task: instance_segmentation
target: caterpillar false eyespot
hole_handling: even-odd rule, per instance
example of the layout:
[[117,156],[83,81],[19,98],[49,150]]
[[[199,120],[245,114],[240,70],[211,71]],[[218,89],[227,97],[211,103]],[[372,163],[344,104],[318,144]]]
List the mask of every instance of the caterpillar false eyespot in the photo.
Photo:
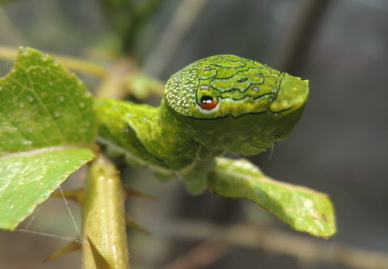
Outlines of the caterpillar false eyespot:
[[203,96],[202,98],[201,96],[200,104],[199,104],[202,109],[209,110],[213,109],[217,106],[218,102],[213,97],[209,96]]

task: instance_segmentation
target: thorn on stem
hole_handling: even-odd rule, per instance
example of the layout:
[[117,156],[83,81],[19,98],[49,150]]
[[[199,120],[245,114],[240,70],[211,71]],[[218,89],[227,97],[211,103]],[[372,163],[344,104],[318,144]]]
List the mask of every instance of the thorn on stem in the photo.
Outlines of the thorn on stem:
[[82,204],[82,203],[84,199],[84,190],[82,189],[77,189],[75,190],[71,190],[60,192],[62,191],[56,191],[51,194],[51,197],[57,197],[61,198],[64,196],[66,199],[75,201],[76,202],[80,204]]
[[64,247],[58,251],[56,252],[44,259],[44,262],[46,262],[54,259],[65,254],[73,251],[80,250],[82,246],[82,244],[78,241],[72,241],[69,243]]
[[139,224],[131,217],[127,215],[126,218],[126,225],[138,231],[148,235],[150,234],[150,232]]
[[87,240],[91,248],[92,253],[96,266],[97,269],[112,269],[108,262],[102,255],[98,249],[96,247],[90,238],[88,236]]
[[152,195],[148,194],[145,193],[138,190],[136,190],[130,187],[124,187],[125,192],[128,197],[137,197],[149,199],[154,200],[156,200],[156,197]]

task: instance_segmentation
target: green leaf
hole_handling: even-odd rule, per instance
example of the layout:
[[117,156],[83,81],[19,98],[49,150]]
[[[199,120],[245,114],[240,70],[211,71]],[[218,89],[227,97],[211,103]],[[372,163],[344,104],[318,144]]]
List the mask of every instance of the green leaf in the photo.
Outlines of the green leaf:
[[26,217],[31,214],[37,205],[46,200],[49,196],[72,172],[76,170],[86,162],[92,159],[94,155],[92,151],[88,149],[74,148],[57,148],[38,150],[12,155],[0,160],[0,169],[1,173],[0,184],[0,228],[7,229],[14,229]]
[[258,168],[248,161],[244,159],[238,160],[233,160],[221,158],[217,158],[217,167],[215,172],[211,173],[208,184],[211,190],[220,195],[231,198],[244,198],[252,201],[257,204],[297,230],[309,233],[313,235],[326,238],[333,235],[336,231],[335,216],[333,207],[331,202],[326,194],[317,192],[308,188],[289,184],[276,181],[263,174]]
[[58,63],[51,57],[31,49],[20,49],[16,62],[11,72],[4,78],[0,79],[0,156],[9,153],[24,151],[55,145],[90,145],[94,140],[96,133],[96,125],[91,96],[87,91],[85,85],[72,73]]
[[0,228],[14,229],[21,220],[29,215],[38,203],[43,202],[58,185],[65,180],[67,176],[92,158],[92,152],[89,148],[93,146],[97,130],[92,98],[85,86],[76,76],[49,56],[35,50],[21,48],[19,52],[16,63],[8,75],[0,80],[0,216]]

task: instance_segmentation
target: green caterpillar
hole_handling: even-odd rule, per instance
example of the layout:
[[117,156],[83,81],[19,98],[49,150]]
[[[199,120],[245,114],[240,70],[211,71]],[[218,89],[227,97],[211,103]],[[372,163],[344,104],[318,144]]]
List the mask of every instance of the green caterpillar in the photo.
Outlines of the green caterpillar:
[[285,139],[300,117],[307,100],[309,91],[307,81],[273,69],[255,61],[232,55],[216,55],[199,60],[187,66],[175,74],[167,81],[164,96],[159,107],[107,99],[97,99],[95,107],[98,114],[100,141],[124,152],[131,163],[148,166],[157,174],[169,177],[175,174],[182,175],[187,181],[189,190],[200,193],[206,186],[207,175],[214,167],[214,158],[227,152],[248,155],[256,154],[264,151],[279,141]]

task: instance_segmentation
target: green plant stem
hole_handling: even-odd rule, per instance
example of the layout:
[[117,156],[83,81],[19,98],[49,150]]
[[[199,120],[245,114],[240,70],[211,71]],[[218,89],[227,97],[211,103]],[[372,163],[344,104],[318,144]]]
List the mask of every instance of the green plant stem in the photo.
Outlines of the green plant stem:
[[[77,58],[65,56],[54,54],[50,54],[59,62],[66,66],[68,68],[74,71],[80,72],[92,75],[102,79],[106,77],[107,73],[105,69],[99,65],[86,60],[82,60]],[[11,48],[3,46],[0,46],[0,59],[8,60],[13,61],[16,59],[19,49],[17,48]]]
[[85,186],[85,197],[83,203],[83,269],[89,269],[106,268],[125,269],[130,268],[128,256],[128,251],[125,220],[124,201],[124,194],[119,175],[114,165],[103,155],[99,155],[91,164]]

